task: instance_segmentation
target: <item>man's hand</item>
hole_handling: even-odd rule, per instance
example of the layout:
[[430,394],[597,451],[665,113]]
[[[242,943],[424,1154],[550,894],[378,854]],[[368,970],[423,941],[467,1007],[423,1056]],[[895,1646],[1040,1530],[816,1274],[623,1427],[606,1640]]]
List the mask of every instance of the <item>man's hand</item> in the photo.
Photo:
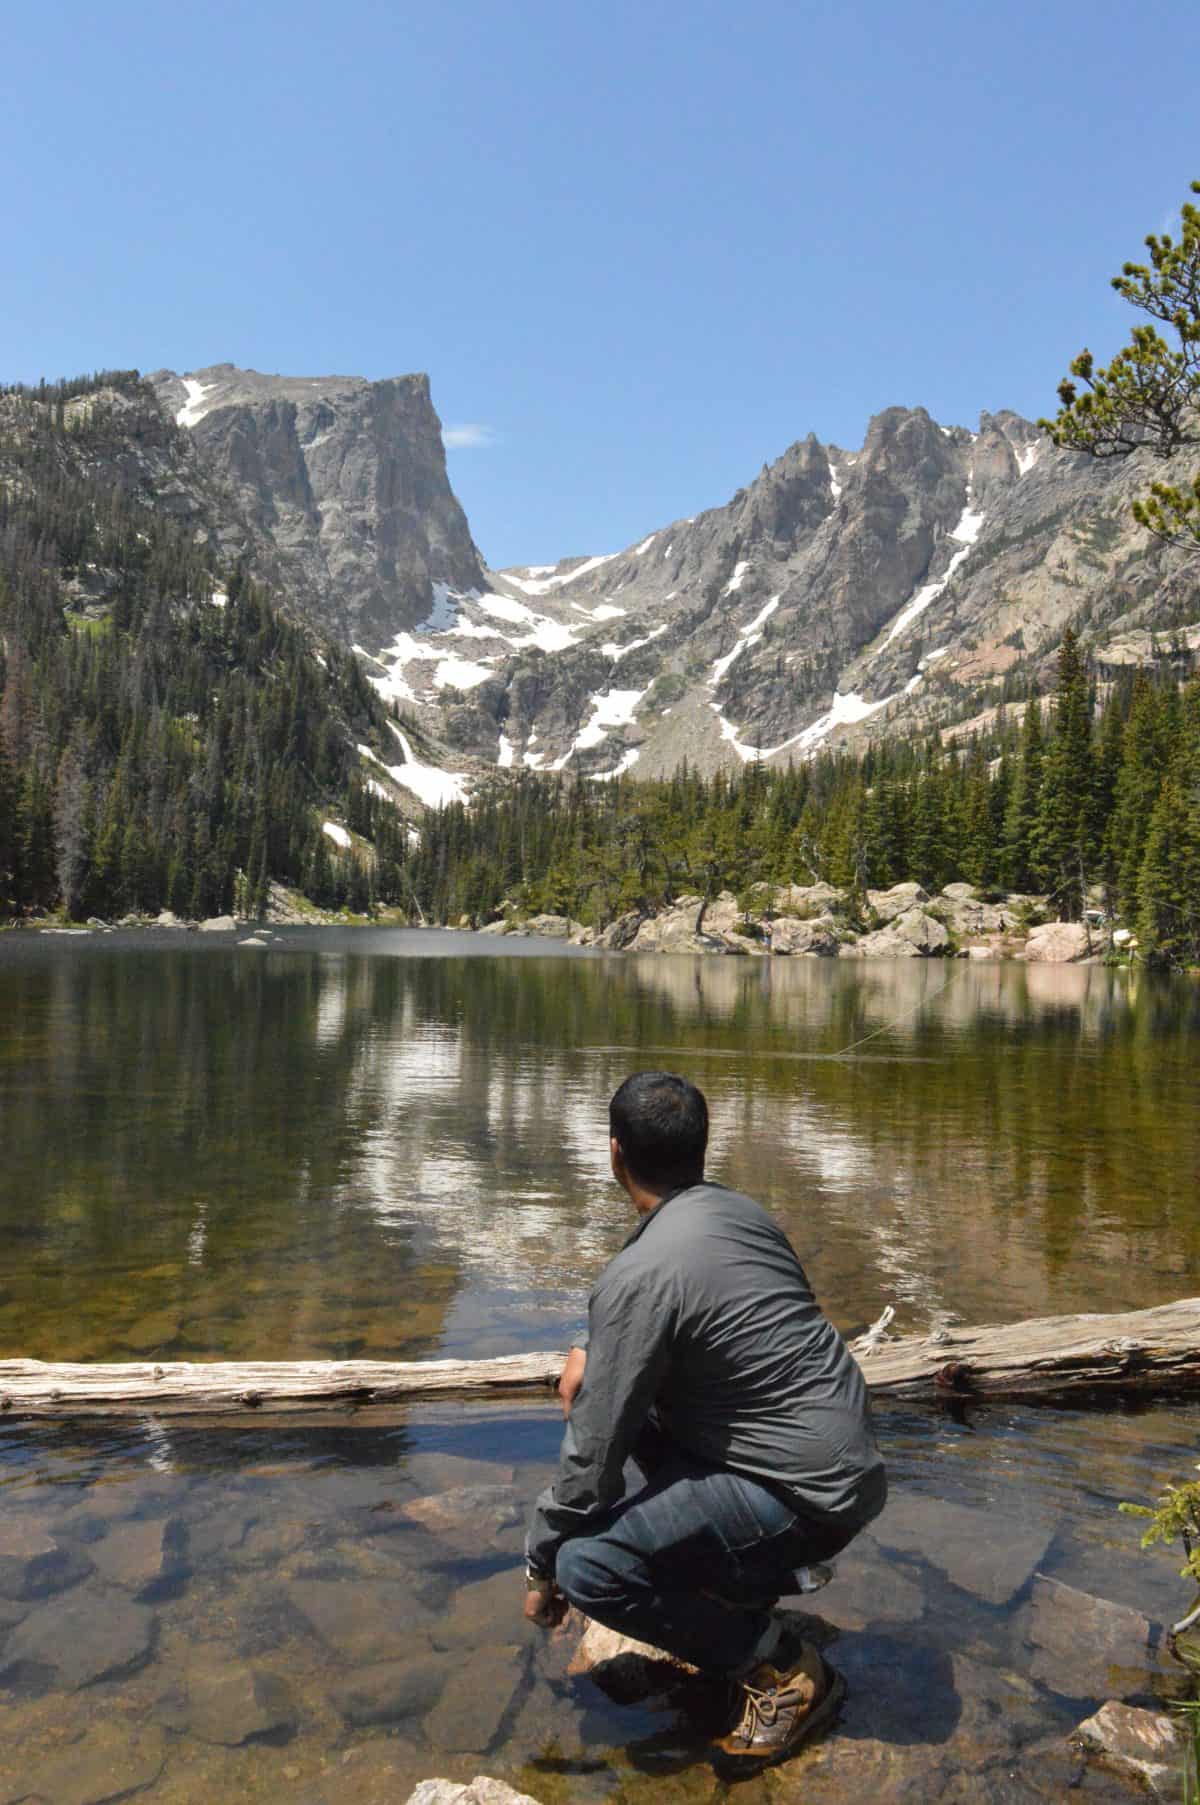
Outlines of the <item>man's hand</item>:
[[569,1601],[553,1582],[548,1580],[536,1585],[531,1584],[526,1594],[524,1616],[526,1620],[544,1629],[551,1630],[563,1622],[569,1608]]
[[587,1359],[587,1350],[572,1346],[561,1374],[557,1389],[562,1405],[564,1417],[569,1417],[574,1400],[582,1386]]

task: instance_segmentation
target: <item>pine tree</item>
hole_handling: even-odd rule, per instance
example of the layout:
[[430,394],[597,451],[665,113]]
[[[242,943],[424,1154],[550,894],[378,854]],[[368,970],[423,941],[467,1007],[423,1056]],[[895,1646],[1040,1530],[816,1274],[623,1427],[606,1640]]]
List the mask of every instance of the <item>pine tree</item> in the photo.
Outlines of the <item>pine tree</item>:
[[1092,759],[1090,703],[1086,668],[1074,629],[1066,628],[1060,649],[1052,735],[1044,759],[1036,817],[1033,823],[1030,863],[1042,887],[1049,891],[1061,918],[1075,921],[1081,916],[1091,855],[1093,763]]
[[1023,721],[1019,755],[1004,826],[1004,841],[1001,857],[1002,876],[1008,888],[1020,892],[1031,892],[1036,886],[1035,863],[1035,837],[1040,807],[1043,757],[1042,723],[1040,702],[1035,692],[1028,700]]

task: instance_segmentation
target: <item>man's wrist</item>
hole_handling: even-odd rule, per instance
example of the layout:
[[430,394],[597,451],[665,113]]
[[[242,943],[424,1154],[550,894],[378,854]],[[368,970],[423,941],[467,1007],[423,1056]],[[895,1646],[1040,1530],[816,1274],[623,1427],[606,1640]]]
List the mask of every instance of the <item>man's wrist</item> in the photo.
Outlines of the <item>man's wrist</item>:
[[557,1586],[554,1578],[535,1569],[532,1565],[527,1563],[526,1568],[526,1591],[531,1592],[538,1592],[549,1595],[557,1591]]

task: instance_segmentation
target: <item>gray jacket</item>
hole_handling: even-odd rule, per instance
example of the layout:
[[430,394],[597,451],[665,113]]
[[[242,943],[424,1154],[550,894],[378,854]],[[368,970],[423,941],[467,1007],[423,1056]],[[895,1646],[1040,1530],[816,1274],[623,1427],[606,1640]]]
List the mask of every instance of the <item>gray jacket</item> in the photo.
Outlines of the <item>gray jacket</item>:
[[589,1529],[623,1494],[622,1469],[652,1409],[667,1439],[707,1462],[768,1480],[808,1514],[820,1513],[854,1528],[877,1514],[884,1495],[883,1467],[873,1434],[865,1382],[841,1337],[820,1311],[792,1245],[769,1213],[744,1195],[707,1181],[669,1195],[641,1221],[597,1281],[590,1298],[587,1369],[564,1435],[558,1479],[536,1502],[526,1548],[532,1570],[552,1575],[558,1544]]

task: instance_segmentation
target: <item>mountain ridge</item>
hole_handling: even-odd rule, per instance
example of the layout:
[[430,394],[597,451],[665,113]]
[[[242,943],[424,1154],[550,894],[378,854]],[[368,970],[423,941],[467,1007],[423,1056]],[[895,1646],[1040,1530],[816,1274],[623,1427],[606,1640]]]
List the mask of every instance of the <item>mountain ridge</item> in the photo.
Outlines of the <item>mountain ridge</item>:
[[370,671],[381,692],[414,709],[451,749],[510,768],[579,770],[585,776],[666,775],[685,758],[701,770],[806,755],[825,745],[948,726],[1048,678],[1065,626],[1075,625],[1099,656],[1110,638],[1191,627],[1200,615],[1195,559],[1150,540],[1132,520],[1129,503],[1147,481],[1143,463],[1102,464],[1053,447],[1031,422],[1008,410],[981,414],[978,430],[938,425],[924,409],[895,407],[875,416],[857,452],[801,438],[723,505],[668,525],[620,552],[488,573],[489,590],[442,595],[438,614],[379,653]]

